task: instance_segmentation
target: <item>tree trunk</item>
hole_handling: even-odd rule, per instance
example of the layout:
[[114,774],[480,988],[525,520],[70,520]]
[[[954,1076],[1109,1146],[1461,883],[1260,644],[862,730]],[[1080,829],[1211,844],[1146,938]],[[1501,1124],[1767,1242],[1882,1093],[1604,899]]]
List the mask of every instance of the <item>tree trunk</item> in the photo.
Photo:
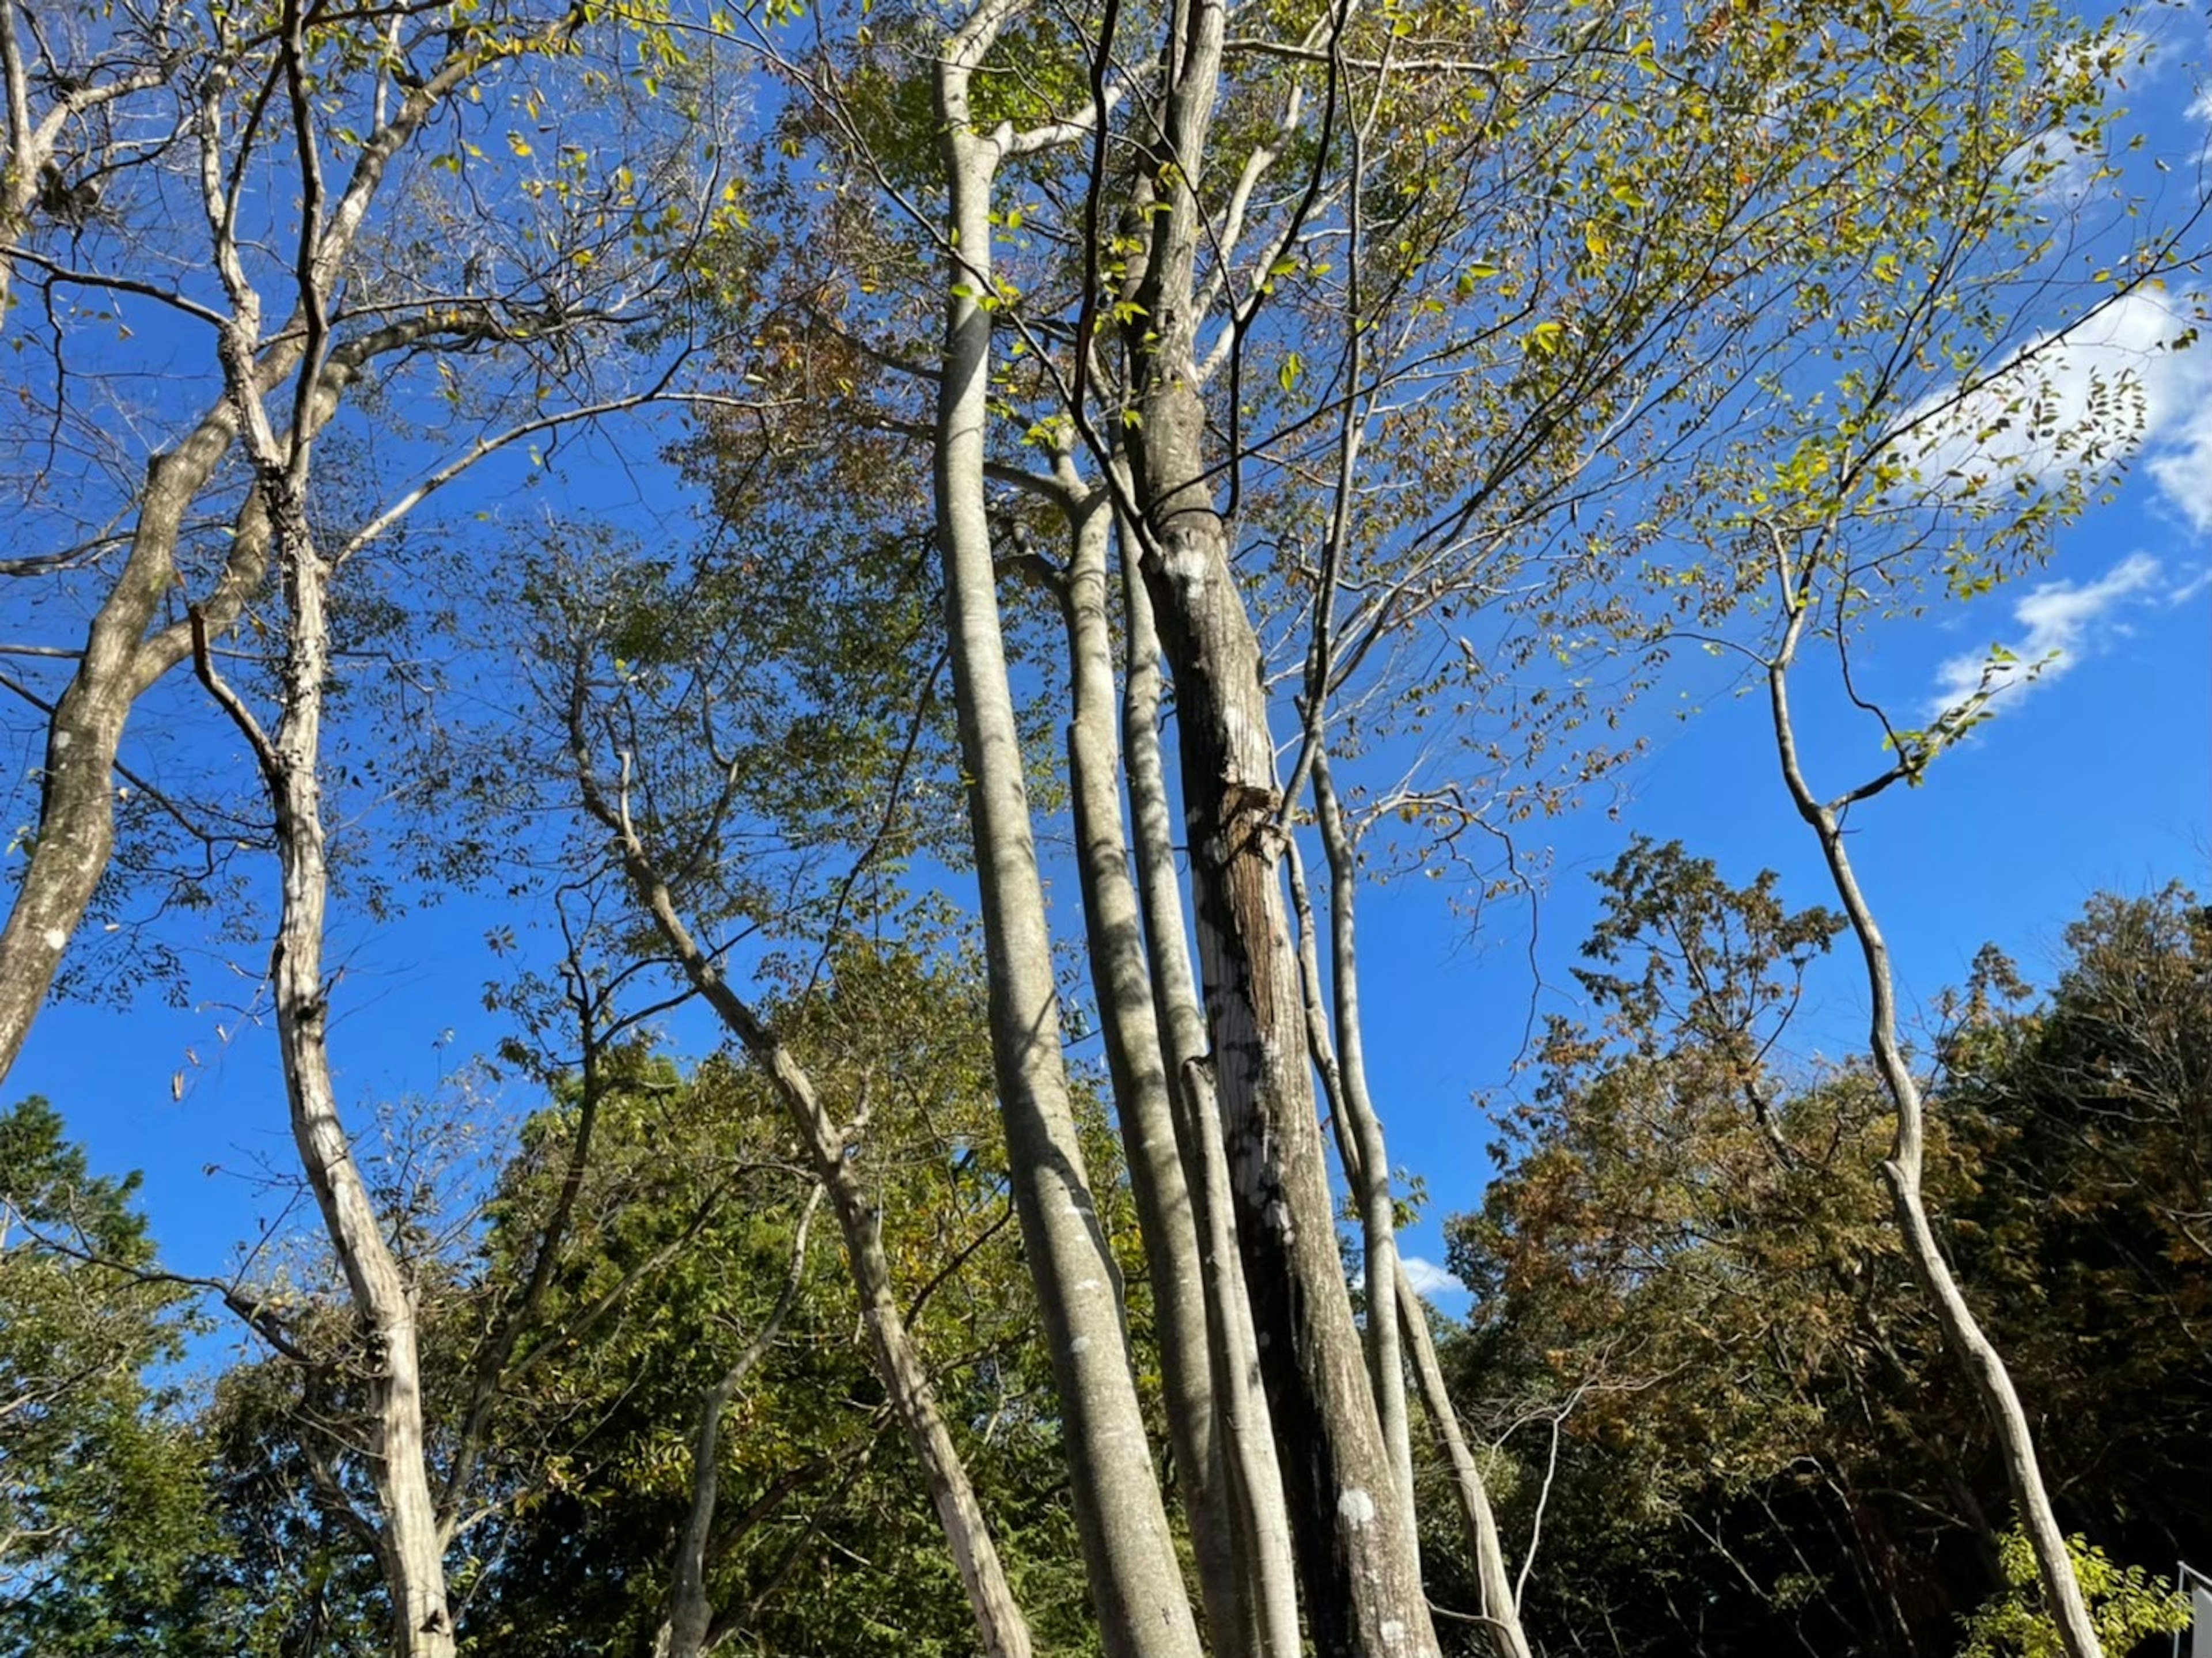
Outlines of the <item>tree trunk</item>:
[[1205,1278],[1158,1027],[1123,829],[1108,586],[1112,516],[1105,495],[1098,491],[1073,509],[1073,550],[1061,589],[1070,647],[1072,708],[1066,741],[1088,950],[1127,1165],[1151,1278],[1169,1426],[1204,1600],[1211,1649],[1220,1658],[1251,1658],[1252,1631],[1239,1576],[1239,1550],[1225,1483],[1209,1344]]
[[1532,1658],[1486,1484],[1459,1422],[1434,1345],[1425,1309],[1399,1262],[1395,1298],[1407,1345],[1413,1354],[1416,1377],[1437,1437],[1453,1470],[1455,1486],[1482,1599],[1480,1612],[1497,1658]]
[[939,56],[935,76],[941,159],[949,193],[946,320],[936,434],[934,480],[953,674],[988,959],[994,1056],[1012,1183],[1054,1371],[1077,1518],[1109,1658],[1197,1658],[1201,1648],[1148,1448],[1122,1321],[1115,1263],[1092,1200],[1066,1086],[1057,990],[1002,637],[984,485],[991,315],[981,301],[991,295],[989,192],[1002,143],[972,131],[968,81],[1014,6],[1014,0],[988,0]]
[[580,671],[568,717],[574,760],[587,811],[617,834],[626,872],[641,902],[685,974],[771,1083],[808,1151],[836,1218],[876,1369],[916,1456],[975,1617],[984,1658],[1030,1658],[1031,1641],[963,1461],[936,1403],[928,1375],[898,1303],[873,1202],[859,1180],[844,1133],[830,1121],[806,1073],[775,1033],[732,988],[685,926],[629,815],[626,798],[610,801],[592,775],[585,745]]
[[1303,998],[1280,883],[1279,797],[1258,645],[1235,586],[1219,521],[1209,511],[1171,510],[1157,519],[1145,570],[1175,673],[1187,822],[1197,898],[1200,957],[1239,1242],[1273,1422],[1283,1456],[1313,1639],[1321,1655],[1432,1653],[1435,1643],[1414,1552],[1413,1527],[1378,1422],[1345,1284],[1306,1051]]
[[1401,1481],[1405,1510],[1415,1514],[1409,1424],[1399,1323],[1394,1313],[1401,1271],[1395,1234],[1395,1212],[1382,1128],[1366,1083],[1356,946],[1357,862],[1323,745],[1314,745],[1312,775],[1316,810],[1329,871],[1331,983],[1336,1056],[1348,1134],[1358,1148],[1358,1177],[1352,1181],[1361,1218],[1368,1340],[1379,1424]]
[[[146,634],[173,587],[175,549],[184,515],[232,443],[236,422],[226,410],[209,416],[176,448],[149,464],[143,496],[125,567],[93,619],[77,667],[51,717],[42,771],[36,836],[0,939],[0,1080],[12,1066],[54,981],[60,961],[108,865],[115,835],[114,768],[125,723],[138,696],[187,653],[181,640],[155,648]],[[258,584],[265,534],[253,551],[253,585]]]
[[1306,1054],[1303,999],[1280,878],[1282,805],[1260,647],[1231,565],[1227,530],[1214,504],[1196,353],[1194,272],[1206,228],[1196,194],[1219,82],[1224,11],[1218,3],[1179,7],[1148,179],[1158,201],[1137,222],[1149,231],[1144,253],[1132,259],[1133,322],[1124,333],[1138,404],[1130,449],[1144,574],[1175,680],[1185,811],[1196,900],[1200,963],[1243,1261],[1272,1417],[1283,1458],[1311,1634],[1319,1655],[1426,1655],[1437,1650],[1415,1552],[1414,1530],[1379,1425],[1336,1246],[1334,1217]]
[[[1347,1057],[1330,1047],[1331,1023],[1324,1015],[1311,908],[1292,847],[1291,876],[1300,935],[1301,974],[1308,1002],[1309,1040],[1334,1114],[1340,1157],[1354,1192],[1362,1197],[1370,1338],[1376,1321],[1388,1317],[1393,1340],[1371,1345],[1376,1361],[1402,1364],[1402,1353],[1410,1351],[1426,1409],[1449,1466],[1482,1599],[1480,1615],[1498,1658],[1530,1658],[1486,1487],[1452,1406],[1422,1303],[1412,1286],[1395,1244],[1395,1211],[1376,1218],[1367,1206],[1376,1187],[1370,1175],[1384,1155],[1380,1122],[1366,1085],[1362,1050],[1354,1042]],[[1358,966],[1350,927],[1357,865],[1324,750],[1318,743],[1312,750],[1316,807],[1331,866],[1334,1029],[1340,1038],[1360,1035]],[[1409,1444],[1402,1453],[1407,1512],[1416,1515]],[[1388,1277],[1376,1272],[1374,1236],[1388,1241]],[[1401,1371],[1400,1410],[1405,1409]]]
[[1233,1204],[1217,1107],[1208,1078],[1204,1023],[1188,950],[1181,885],[1175,863],[1172,823],[1157,723],[1160,700],[1159,647],[1150,601],[1135,562],[1135,537],[1124,534],[1123,573],[1129,665],[1123,701],[1124,747],[1157,1023],[1182,1106],[1178,1129],[1200,1243],[1215,1394],[1255,1650],[1267,1658],[1296,1658],[1302,1646],[1289,1517],[1234,1229]]
[[296,480],[269,464],[265,444],[256,460],[271,496],[289,617],[280,717],[272,739],[263,739],[250,714],[215,675],[199,635],[200,671],[253,744],[263,764],[275,810],[282,886],[279,931],[271,963],[276,1028],[294,1139],[366,1336],[369,1427],[365,1458],[382,1523],[379,1542],[392,1614],[394,1658],[449,1658],[455,1650],[439,1521],[428,1475],[414,1300],[358,1168],[337,1105],[327,1049],[328,999],[321,964],[329,884],[319,792],[320,724],[330,659],[325,568],[310,537]]
[[1844,847],[1843,807],[1819,800],[1806,780],[1800,764],[1786,682],[1810,609],[1802,595],[1785,595],[1792,609],[1783,645],[1767,672],[1773,728],[1786,786],[1801,816],[1815,832],[1833,884],[1861,949],[1871,1004],[1869,1047],[1897,1116],[1893,1152],[1881,1166],[1907,1255],[1996,1434],[2011,1491],[2036,1559],[2046,1604],[2068,1658],[2103,1658],[2103,1650],[2049,1497],[2029,1424],[2003,1359],[1978,1322],[1948,1266],[1933,1231],[1921,1188],[1925,1133],[1923,1101],[1898,1035],[1893,975],[1887,945]]

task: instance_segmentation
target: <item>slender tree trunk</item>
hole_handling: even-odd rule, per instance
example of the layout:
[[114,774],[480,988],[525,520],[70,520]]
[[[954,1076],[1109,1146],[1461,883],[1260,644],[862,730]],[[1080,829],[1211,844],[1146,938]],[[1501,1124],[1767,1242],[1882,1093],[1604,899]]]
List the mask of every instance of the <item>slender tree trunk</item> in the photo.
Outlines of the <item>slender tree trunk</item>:
[[949,194],[946,321],[935,445],[935,489],[952,666],[987,950],[993,1048],[1012,1183],[1054,1371],[1077,1519],[1109,1658],[1198,1658],[1200,1644],[1151,1457],[1121,1318],[1116,1268],[1091,1198],[1067,1094],[1054,967],[1003,643],[984,485],[991,331],[990,187],[1003,140],[974,132],[967,84],[1015,2],[988,0],[939,57],[935,79],[942,163]]
[[1316,814],[1329,871],[1331,975],[1335,1049],[1348,1132],[1358,1148],[1360,1177],[1352,1183],[1361,1218],[1368,1338],[1379,1424],[1401,1482],[1402,1500],[1408,1515],[1415,1513],[1409,1424],[1399,1322],[1394,1313],[1401,1271],[1395,1232],[1395,1211],[1382,1123],[1367,1086],[1356,947],[1357,863],[1340,801],[1335,793],[1324,746],[1314,745],[1312,775]]
[[1425,1409],[1453,1473],[1455,1491],[1482,1599],[1479,1610],[1497,1658],[1532,1658],[1486,1483],[1458,1419],[1434,1345],[1425,1309],[1399,1262],[1395,1299]]
[[294,1139],[361,1321],[367,1344],[368,1429],[365,1458],[382,1523],[379,1542],[393,1619],[392,1650],[397,1658],[450,1658],[455,1649],[439,1521],[427,1471],[415,1302],[364,1183],[337,1108],[327,1052],[328,992],[321,969],[329,884],[319,789],[320,727],[330,658],[325,566],[310,537],[297,480],[262,460],[263,488],[272,495],[289,621],[280,716],[272,738],[263,738],[250,714],[214,673],[201,634],[198,660],[204,677],[257,748],[274,804],[282,882],[279,932],[271,963],[276,1031]]
[[[115,838],[115,765],[125,723],[139,695],[186,654],[177,641],[162,648],[149,645],[146,634],[173,589],[175,548],[185,514],[233,441],[236,423],[227,410],[210,416],[174,449],[151,461],[126,563],[94,617],[76,671],[51,716],[43,765],[36,837],[0,938],[0,1079],[11,1068],[53,982],[60,961],[108,865]],[[254,586],[260,575],[265,533],[252,551]]]
[[[1482,1596],[1480,1612],[1490,1643],[1500,1658],[1530,1658],[1486,1487],[1449,1399],[1425,1310],[1395,1247],[1395,1213],[1386,1213],[1382,1223],[1390,1226],[1388,1278],[1376,1272],[1372,1242],[1368,1243],[1366,1281],[1370,1327],[1387,1316],[1394,1338],[1387,1347],[1375,1344],[1377,1363],[1386,1351],[1395,1364],[1409,1351],[1432,1427],[1452,1469],[1455,1490]],[[1376,1189],[1370,1175],[1384,1154],[1380,1123],[1364,1079],[1364,1056],[1347,1060],[1330,1046],[1331,1021],[1325,1016],[1311,907],[1292,848],[1291,877],[1300,937],[1301,972],[1308,1003],[1309,1042],[1334,1114],[1340,1154],[1353,1191],[1364,1196]],[[1358,970],[1349,929],[1356,862],[1323,749],[1316,744],[1312,753],[1316,804],[1331,866],[1334,1028],[1340,1035],[1359,1034]],[[1403,1467],[1407,1512],[1417,1515],[1408,1445]],[[1376,1224],[1364,1214],[1364,1231]]]
[[1334,1217],[1307,1055],[1299,971],[1281,884],[1282,805],[1261,650],[1231,563],[1228,531],[1215,505],[1196,351],[1195,262],[1206,230],[1197,196],[1221,70],[1224,8],[1206,0],[1178,7],[1149,179],[1158,200],[1139,221],[1149,234],[1130,274],[1136,321],[1124,333],[1138,402],[1130,452],[1146,580],[1174,677],[1202,981],[1244,1270],[1273,1425],[1281,1448],[1311,1635],[1322,1656],[1433,1654],[1437,1647],[1419,1575],[1413,1524],[1379,1424],[1336,1246]]
[[1255,1649],[1268,1658],[1292,1658],[1303,1649],[1289,1517],[1234,1229],[1234,1208],[1218,1111],[1208,1075],[1204,1023],[1189,957],[1158,722],[1160,700],[1159,647],[1149,597],[1134,562],[1134,539],[1125,534],[1123,573],[1129,664],[1122,704],[1126,767],[1158,1025],[1182,1107],[1178,1128],[1200,1238],[1216,1401]]
[[2011,1491],[2036,1559],[2047,1606],[2068,1658],[2103,1658],[2103,1650],[2051,1504],[2027,1416],[2003,1359],[1978,1321],[1934,1235],[1922,1189],[1925,1128],[1923,1101],[1898,1035],[1894,983],[1887,945],[1855,873],[1845,844],[1842,807],[1814,795],[1800,765],[1786,681],[1810,608],[1802,594],[1785,594],[1791,615],[1782,648],[1767,671],[1773,729],[1786,786],[1801,815],[1816,835],[1834,887],[1861,949],[1871,1004],[1869,1047],[1897,1117],[1893,1151],[1881,1167],[1906,1253],[1926,1291],[1948,1342],[1960,1359],[1996,1433]]
[[830,1120],[807,1074],[775,1031],[730,985],[685,926],[630,817],[626,795],[610,799],[593,775],[584,741],[581,668],[568,714],[574,762],[587,811],[616,834],[632,889],[686,975],[768,1078],[806,1148],[836,1218],[877,1370],[918,1461],[975,1620],[984,1658],[1030,1658],[1031,1640],[962,1459],[937,1405],[927,1370],[900,1309],[872,1199],[859,1180],[844,1133]]
[[[1163,1051],[1122,822],[1115,679],[1108,601],[1112,514],[1103,491],[1074,507],[1073,550],[1061,587],[1071,658],[1072,714],[1066,741],[1089,959],[1127,1163],[1151,1278],[1168,1422],[1204,1600],[1211,1648],[1218,1658],[1250,1658],[1253,1631],[1240,1581],[1239,1552],[1219,1440],[1208,1333],[1205,1278]],[[1063,482],[1075,486],[1072,466],[1062,465]]]

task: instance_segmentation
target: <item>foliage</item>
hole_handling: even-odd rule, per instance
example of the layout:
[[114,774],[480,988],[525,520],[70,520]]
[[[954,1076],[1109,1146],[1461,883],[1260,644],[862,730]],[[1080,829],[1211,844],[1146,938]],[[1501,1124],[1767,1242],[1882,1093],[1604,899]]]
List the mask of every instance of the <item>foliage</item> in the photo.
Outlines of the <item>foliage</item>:
[[200,1610],[195,1566],[216,1546],[206,1489],[206,1445],[185,1418],[177,1368],[195,1324],[185,1292],[137,1275],[152,1260],[152,1243],[135,1202],[139,1177],[96,1176],[47,1102],[33,1096],[0,1116],[0,1652],[13,1655],[198,1651],[189,1636]]
[[[504,1412],[496,1456],[514,1499],[492,1535],[476,1542],[486,1576],[466,1632],[479,1651],[594,1652],[650,1641],[691,1480],[690,1442],[700,1394],[763,1322],[782,1279],[806,1178],[766,1082],[743,1066],[713,1059],[684,1077],[657,1060],[609,1102],[574,1251],[548,1310],[556,1325],[678,1236],[685,1247],[602,1323],[534,1367]],[[860,944],[839,952],[824,982],[772,1010],[825,1097],[867,1112],[856,1158],[879,1199],[884,1241],[938,1390],[1035,1625],[1062,1650],[1089,1644],[1046,1366],[1000,1172],[979,985],[959,963]],[[723,1420],[718,1515],[708,1578],[720,1628],[776,1651],[959,1654],[973,1643],[966,1604],[855,1322],[835,1229],[816,1226],[802,1296]],[[510,1239],[528,1240],[531,1189],[571,1119],[558,1111],[537,1119],[505,1182],[482,1270],[492,1280],[513,1271]]]
[[[2165,1589],[2154,1583],[2141,1566],[2118,1567],[2100,1550],[2078,1536],[2068,1540],[2073,1566],[2092,1608],[2100,1640],[2108,1653],[2130,1654],[2152,1637],[2188,1629],[2192,1615],[2190,1597],[2179,1589]],[[2022,1529],[2015,1527],[1999,1541],[2008,1588],[1966,1621],[1967,1641],[1958,1658],[2057,1658],[2063,1650],[2054,1625],[2041,1605],[2038,1571],[2032,1548]]]
[[[1534,1096],[1516,1112],[1485,1206],[1449,1224],[1453,1266],[1478,1293],[1474,1323],[1448,1350],[1467,1408],[1507,1441],[1506,1522],[1523,1537],[1543,1497],[1542,1554],[1530,1585],[1538,1626],[1613,1632],[1628,1651],[1764,1652],[1788,1643],[1868,1655],[1942,1641],[2002,1584],[1996,1527],[2007,1492],[1984,1427],[1899,1257],[1876,1166],[1889,1145],[1885,1099],[1856,1067],[1780,1068],[1778,1022],[1832,920],[1781,905],[1771,876],[1734,890],[1701,860],[1644,844],[1601,879],[1608,896],[1589,947],[1612,971],[1583,974],[1605,1034],[1553,1024]],[[2141,900],[2100,896],[2068,934],[2071,960],[2039,1005],[2000,957],[1986,952],[1933,1054],[1928,1181],[1960,1272],[2027,1394],[2068,1431],[2045,1436],[2044,1455],[2066,1514],[2135,1559],[2186,1557],[2212,1543],[2190,1497],[2203,1481],[2203,1303],[2212,1277],[2176,1226],[2209,1195],[2182,1147],[2203,1144],[2202,1092],[2188,1092],[2212,1026],[2196,902],[2177,888]]]
[[[9,578],[40,584],[10,675],[27,737],[79,675],[153,726],[176,800],[91,766],[100,822],[123,829],[64,990],[179,991],[195,947],[173,944],[137,895],[233,950],[260,939],[228,859],[266,824],[236,804],[250,762],[208,741],[197,700],[152,689],[220,595],[222,647],[251,695],[267,692],[281,654],[252,547],[273,479],[234,464],[222,354],[199,349],[230,315],[271,410],[319,419],[312,380],[330,364],[334,411],[294,480],[342,568],[326,750],[340,896],[373,921],[405,868],[436,892],[512,881],[508,919],[606,875],[605,828],[574,821],[577,767],[615,791],[720,971],[734,955],[779,992],[766,1010],[834,1101],[1020,1598],[1043,1645],[1096,1642],[1016,1229],[1008,1222],[983,974],[908,921],[905,878],[958,888],[967,841],[934,566],[931,418],[945,303],[932,63],[953,14],[836,0],[735,12],[536,1],[8,7],[9,143],[46,111],[67,140],[34,210],[3,211],[21,384],[0,425],[25,556]],[[1418,749],[1416,772],[1358,804],[1373,853],[1496,874],[1493,847],[1604,777],[1637,745],[1623,710],[1690,633],[1816,612],[1815,638],[2037,562],[2121,461],[2142,411],[2128,377],[2058,396],[2049,331],[2149,290],[2180,261],[2166,222],[2121,228],[2077,272],[2078,211],[2133,215],[2114,157],[2126,21],[2086,21],[2041,0],[1267,0],[1237,10],[1206,154],[1162,158],[1158,31],[1220,15],[1162,4],[1018,8],[978,69],[975,116],[1018,138],[994,203],[989,521],[1039,807],[1056,806],[1054,492],[1099,491],[1126,459],[1144,371],[1163,330],[1197,340],[1210,503],[1270,685],[1304,688],[1346,762]],[[1839,929],[1641,839],[1605,878],[1605,913],[1577,977],[1594,1023],[1549,1025],[1498,1180],[1451,1229],[1474,1325],[1449,1344],[1519,1544],[1542,1546],[1531,1622],[1619,1652],[1923,1649],[2002,1583],[2000,1488],[1972,1402],[1911,1291],[1874,1175],[1887,1108],[1853,1066],[1792,1065],[1784,1042],[1809,977]],[[489,1183],[456,1197],[405,1167],[376,1196],[422,1315],[432,1470],[461,1501],[450,1564],[476,1649],[583,1654],[646,1649],[660,1613],[699,1400],[767,1327],[810,1176],[758,1077],[722,1056],[681,1064],[633,1033],[589,1083],[526,1054],[550,1093]],[[171,1381],[192,1327],[183,1292],[155,1274],[131,1182],[99,1181],[34,1102],[0,1121],[0,1651],[361,1651],[382,1644],[363,1377],[334,1273],[303,1275],[282,1352],[233,1369],[189,1424]],[[2069,938],[2073,960],[2045,1003],[1989,956],[1926,1055],[1937,1107],[1927,1175],[1948,1247],[2025,1384],[2070,1430],[2049,1448],[2088,1533],[2131,1557],[2203,1551],[2209,1478],[2206,913],[2180,892],[2098,902]],[[815,1233],[769,1357],[729,1406],[710,1565],[723,1633],[773,1650],[953,1654],[972,1639],[938,1533],[854,1327],[834,1237]],[[1175,167],[1188,168],[1205,231],[1189,316],[1146,318],[1141,262]],[[1129,1339],[1157,1394],[1140,1254],[1096,1099],[1085,1100],[1104,1221],[1128,1278]],[[565,1204],[574,1220],[487,1408],[483,1463],[468,1440],[492,1335]],[[206,465],[161,513],[140,435],[213,422]],[[459,473],[425,469],[510,456],[507,495],[462,489],[446,535],[404,533],[407,511]],[[304,283],[295,207],[341,224],[319,175],[363,214],[332,271]],[[700,394],[686,429],[635,440],[603,422],[656,400]],[[634,930],[599,987],[652,981],[660,947]],[[1887,732],[1916,768],[1980,714]],[[2018,1643],[2025,1602],[1976,1613],[1977,1642]],[[43,816],[66,732],[19,786]],[[122,644],[80,651],[87,615],[121,616]],[[493,991],[528,1019],[568,987]]]

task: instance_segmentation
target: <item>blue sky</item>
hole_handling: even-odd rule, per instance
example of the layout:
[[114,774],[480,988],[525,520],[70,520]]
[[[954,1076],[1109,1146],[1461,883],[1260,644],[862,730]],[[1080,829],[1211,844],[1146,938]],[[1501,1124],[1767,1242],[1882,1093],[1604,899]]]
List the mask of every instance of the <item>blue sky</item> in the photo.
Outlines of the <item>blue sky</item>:
[[[2076,354],[2078,372],[2126,367],[2142,384],[2147,445],[2118,502],[2065,534],[2051,567],[1971,604],[1879,634],[1863,659],[1872,683],[1896,707],[1920,708],[1978,667],[1992,640],[2035,659],[2059,653],[2038,682],[2008,689],[1995,720],[1936,766],[1925,788],[1887,793],[1857,814],[1852,852],[1894,949],[1907,1001],[1923,1002],[1961,977],[1978,945],[1994,939],[2041,975],[2071,914],[2100,887],[2140,890],[2177,877],[2204,885],[2212,819],[2212,346],[2170,360],[2145,355],[2162,317],[2149,301],[2113,316]],[[1426,1177],[1432,1206],[1408,1248],[1440,1260],[1436,1218],[1479,1199],[1491,1135],[1471,1096],[1504,1086],[1533,1011],[1573,1011],[1569,966],[1594,910],[1589,872],[1611,864],[1633,833],[1682,840],[1739,882],[1771,865],[1795,903],[1830,899],[1814,846],[1784,798],[1760,701],[1732,696],[1713,673],[1694,670],[1656,692],[1639,714],[1653,746],[1621,780],[1620,798],[1537,826],[1552,865],[1548,886],[1534,907],[1492,908],[1478,936],[1419,878],[1370,889],[1361,911],[1370,1066],[1397,1163]],[[156,1233],[180,1271],[222,1272],[271,1201],[254,1168],[291,1166],[283,1098],[268,1033],[216,1006],[112,1010],[61,1003],[45,1014],[11,1079],[9,1096],[49,1095],[103,1170],[142,1168]],[[459,900],[378,927],[342,914],[331,952],[348,970],[334,1002],[333,1053],[349,1106],[429,1092],[507,1032],[481,1005],[483,983],[503,970],[483,943],[494,909]],[[2139,81],[2157,149],[2187,173],[2212,115],[2178,60]],[[1852,958],[1838,956],[1820,974],[1795,1037],[1800,1050],[1840,1053],[1861,1038],[1865,1000]],[[1831,790],[1881,764],[1875,732],[1817,700],[1807,708],[1808,764]],[[696,1054],[717,1040],[704,1020],[684,1014],[669,1026],[674,1045]],[[1072,871],[1051,871],[1062,932],[1077,936]],[[498,1104],[519,1114],[533,1102],[520,1093]],[[213,969],[198,993],[225,994]]]

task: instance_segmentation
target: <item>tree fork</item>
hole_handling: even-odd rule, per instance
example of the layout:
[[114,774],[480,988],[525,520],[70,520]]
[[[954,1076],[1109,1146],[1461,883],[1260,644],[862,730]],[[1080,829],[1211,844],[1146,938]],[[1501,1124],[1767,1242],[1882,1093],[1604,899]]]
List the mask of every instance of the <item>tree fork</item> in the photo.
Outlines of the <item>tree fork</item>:
[[1960,1360],[1996,1436],[2007,1478],[2035,1558],[2046,1604],[2068,1658],[2104,1658],[2104,1652],[2051,1504],[2029,1423],[2003,1358],[1980,1325],[1942,1252],[1920,1189],[1924,1145],[1924,1102],[1898,1035],[1893,974],[1887,944],[1844,846],[1843,812],[1850,805],[1912,774],[1918,762],[1909,754],[1878,780],[1833,802],[1822,801],[1812,790],[1802,768],[1786,683],[1813,606],[1802,580],[1793,582],[1778,535],[1774,537],[1777,564],[1788,622],[1778,652],[1765,667],[1772,728],[1786,789],[1800,816],[1814,832],[1834,887],[1860,947],[1871,1004],[1869,1047],[1897,1117],[1893,1153],[1881,1165],[1906,1254],[1928,1296],[1947,1342]]

